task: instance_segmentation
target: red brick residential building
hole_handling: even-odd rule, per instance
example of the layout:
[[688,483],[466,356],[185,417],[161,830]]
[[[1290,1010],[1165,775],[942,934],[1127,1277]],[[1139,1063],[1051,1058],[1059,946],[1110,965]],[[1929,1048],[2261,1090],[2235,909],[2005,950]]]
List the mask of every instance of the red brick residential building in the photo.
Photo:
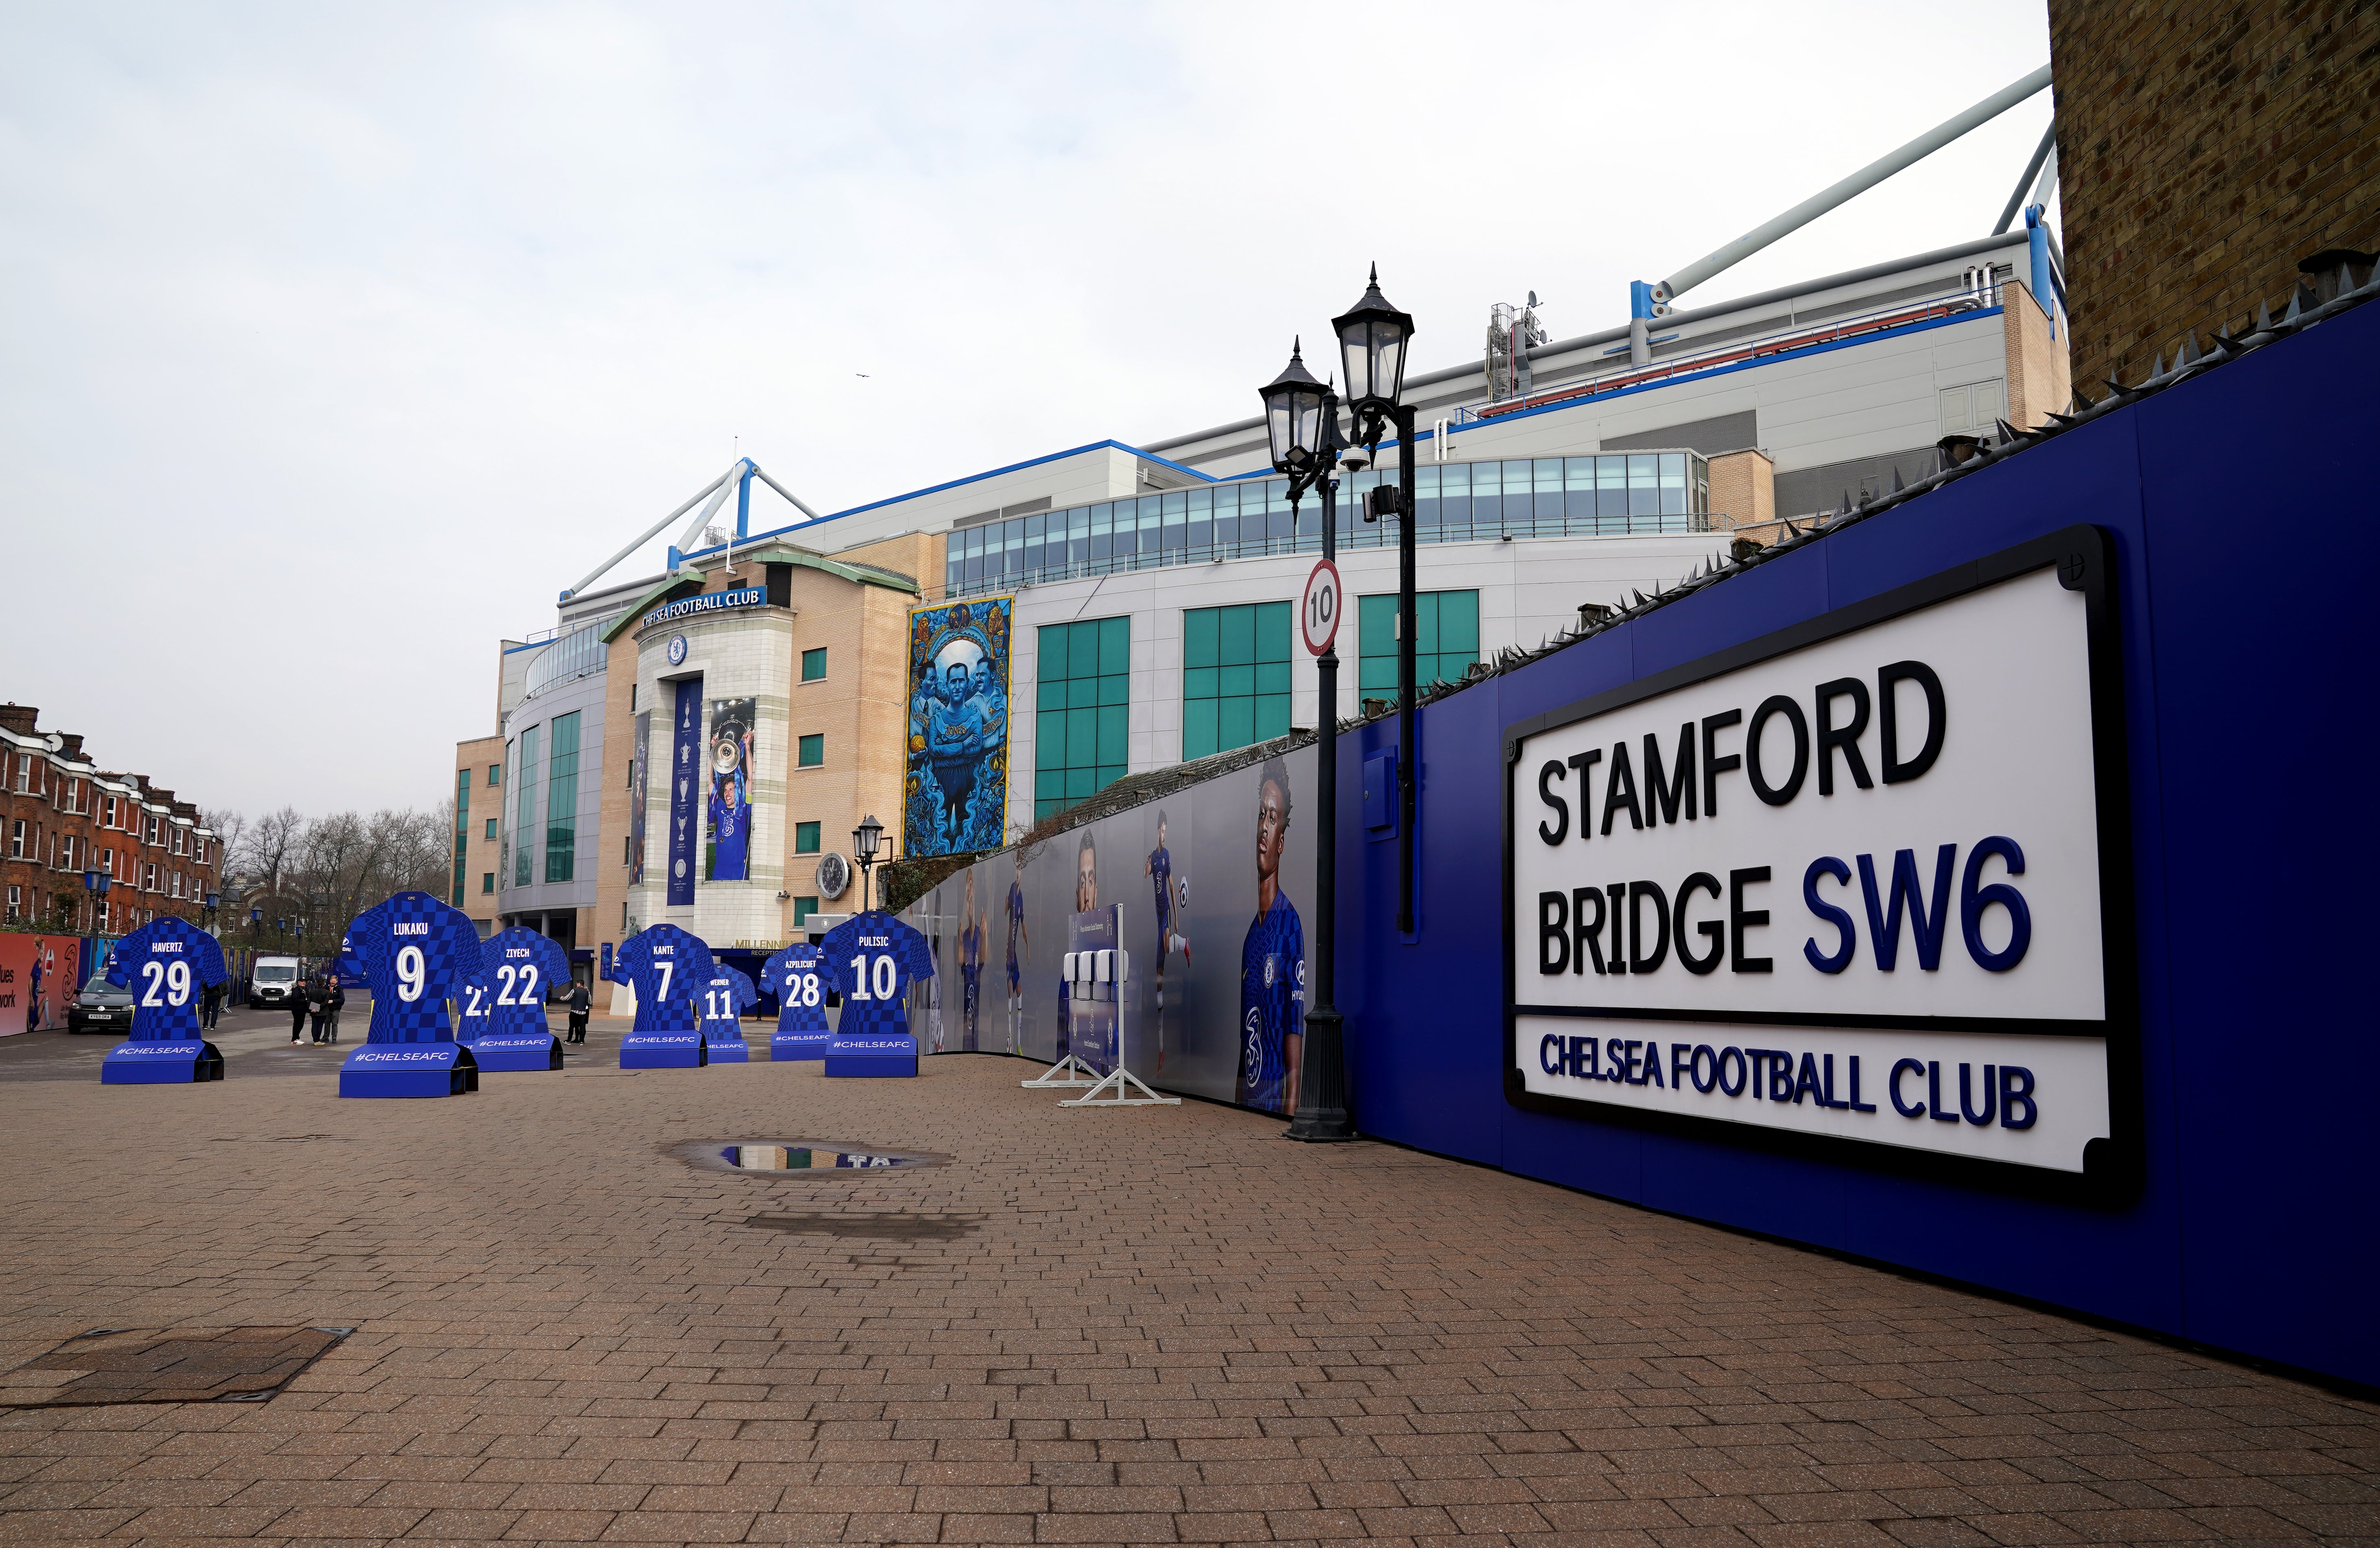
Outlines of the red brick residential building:
[[[116,934],[167,913],[204,924],[207,900],[219,891],[222,857],[218,837],[201,823],[197,807],[139,774],[102,771],[84,750],[82,736],[39,730],[37,708],[0,704],[0,917],[16,925],[47,927],[76,934]],[[104,897],[86,887],[86,872],[111,879]]]

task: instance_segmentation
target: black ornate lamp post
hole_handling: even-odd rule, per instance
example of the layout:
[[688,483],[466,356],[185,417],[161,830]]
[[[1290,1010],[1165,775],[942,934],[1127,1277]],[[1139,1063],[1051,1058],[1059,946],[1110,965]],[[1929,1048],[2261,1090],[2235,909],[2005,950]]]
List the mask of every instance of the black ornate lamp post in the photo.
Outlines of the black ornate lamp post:
[[1351,311],[1334,320],[1348,386],[1347,404],[1354,418],[1354,439],[1364,445],[1377,467],[1377,446],[1392,424],[1401,454],[1398,487],[1374,489],[1366,500],[1366,520],[1394,515],[1400,518],[1398,645],[1399,749],[1397,770],[1399,882],[1396,928],[1406,934],[1415,931],[1414,851],[1417,748],[1415,731],[1416,561],[1415,519],[1416,481],[1415,409],[1402,401],[1402,383],[1415,326],[1412,317],[1391,307],[1379,291],[1375,264],[1366,294]]
[[862,872],[863,884],[863,913],[871,910],[870,885],[872,870],[881,847],[883,830],[882,825],[870,812],[853,833],[855,857]]
[[[1316,892],[1317,928],[1313,952],[1313,1002],[1305,1015],[1295,1111],[1287,1137],[1306,1141],[1337,1141],[1355,1138],[1345,1100],[1342,1018],[1335,1009],[1336,749],[1338,696],[1334,623],[1330,644],[1318,657],[1320,719],[1317,751],[1318,845]],[[1279,377],[1259,391],[1264,401],[1273,467],[1290,479],[1289,496],[1293,510],[1305,491],[1318,484],[1323,494],[1323,561],[1335,565],[1335,470],[1340,446],[1337,396],[1328,385],[1311,377],[1294,344],[1291,361]]]

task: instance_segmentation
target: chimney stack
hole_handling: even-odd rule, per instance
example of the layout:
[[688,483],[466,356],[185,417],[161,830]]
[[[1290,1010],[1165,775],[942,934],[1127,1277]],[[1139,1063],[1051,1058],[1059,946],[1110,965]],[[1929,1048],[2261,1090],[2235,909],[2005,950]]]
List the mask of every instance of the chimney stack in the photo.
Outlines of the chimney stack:
[[0,707],[0,727],[18,734],[30,736],[35,734],[39,712],[36,707],[20,706],[11,701]]

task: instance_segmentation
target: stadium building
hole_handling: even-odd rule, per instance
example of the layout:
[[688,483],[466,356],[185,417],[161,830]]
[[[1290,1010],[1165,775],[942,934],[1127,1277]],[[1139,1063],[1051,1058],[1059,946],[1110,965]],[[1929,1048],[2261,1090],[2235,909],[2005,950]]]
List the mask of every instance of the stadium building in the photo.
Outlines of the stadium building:
[[[580,954],[666,917],[715,942],[764,945],[856,899],[829,859],[869,811],[898,832],[907,713],[910,610],[962,600],[1011,598],[1004,829],[1012,834],[1123,777],[1317,725],[1316,668],[1292,640],[1292,604],[1321,543],[1318,497],[1293,515],[1255,417],[1137,445],[1103,439],[769,530],[750,530],[750,482],[775,482],[747,460],[708,488],[698,540],[661,576],[566,593],[553,628],[502,648],[498,756],[457,750],[457,791],[477,768],[468,831],[457,820],[457,904],[565,939]],[[1925,474],[1963,439],[2040,423],[2071,399],[2054,246],[2023,229],[1577,338],[1544,342],[1530,309],[1495,308],[1482,360],[1406,379],[1420,433],[1343,481],[1338,562],[1358,609],[1342,634],[1341,716],[1394,694],[1395,531],[1355,518],[1362,492],[1415,459],[1422,573],[1419,681],[1454,680],[1503,647],[1527,647],[1804,516]],[[719,767],[747,762],[744,873],[722,887],[707,839],[661,853],[698,793],[661,776]],[[712,721],[723,714],[750,743],[722,750]],[[669,872],[696,873],[690,901],[672,901]],[[705,521],[735,494],[733,525]],[[698,698],[700,725],[673,723]]]

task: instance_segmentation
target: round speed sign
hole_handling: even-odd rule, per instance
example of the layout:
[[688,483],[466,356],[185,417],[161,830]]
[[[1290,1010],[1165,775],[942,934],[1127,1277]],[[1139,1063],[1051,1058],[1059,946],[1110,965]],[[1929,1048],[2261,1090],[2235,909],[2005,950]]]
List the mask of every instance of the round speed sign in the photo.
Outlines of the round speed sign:
[[1343,593],[1341,577],[1334,564],[1328,559],[1318,561],[1305,584],[1300,613],[1302,637],[1308,652],[1319,656],[1331,647],[1342,610]]

